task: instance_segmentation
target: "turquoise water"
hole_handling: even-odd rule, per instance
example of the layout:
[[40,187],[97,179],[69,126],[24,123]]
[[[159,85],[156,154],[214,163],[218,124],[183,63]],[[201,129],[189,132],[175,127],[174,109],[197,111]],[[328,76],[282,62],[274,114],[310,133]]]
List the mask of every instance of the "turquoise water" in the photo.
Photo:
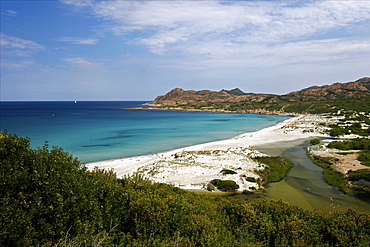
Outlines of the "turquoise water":
[[133,110],[124,108],[135,107],[145,103],[137,101],[109,102],[0,102],[0,130],[7,129],[10,133],[31,138],[33,147],[42,146],[46,140],[50,146],[58,146],[77,157],[83,162],[88,162],[154,153],[212,141],[227,139],[242,133],[250,132],[273,125],[289,117],[285,116],[266,115],[199,112],[186,112],[155,110]]

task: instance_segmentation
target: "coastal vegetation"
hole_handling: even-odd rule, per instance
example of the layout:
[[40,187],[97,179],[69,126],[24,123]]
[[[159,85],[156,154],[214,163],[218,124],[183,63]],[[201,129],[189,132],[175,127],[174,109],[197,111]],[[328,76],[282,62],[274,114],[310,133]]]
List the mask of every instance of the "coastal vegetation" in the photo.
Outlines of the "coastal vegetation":
[[[331,185],[338,188],[341,191],[346,193],[350,192],[355,193],[366,194],[370,194],[370,169],[358,169],[354,171],[350,170],[346,173],[340,172],[333,168],[333,166],[337,161],[335,158],[316,155],[308,151],[307,153],[314,163],[318,165],[323,168],[324,179]],[[362,165],[366,166],[370,166],[370,154],[369,150],[370,144],[370,139],[360,138],[355,139],[346,141],[333,141],[329,143],[326,147],[330,149],[336,149],[346,151],[352,151],[350,152],[343,152],[337,153],[342,155],[357,154],[357,160],[361,162]]]
[[340,119],[341,121],[334,125],[330,125],[329,127],[331,127],[330,135],[335,137],[348,134],[352,134],[365,137],[370,135],[370,121],[369,114],[362,114],[356,113],[356,114],[349,115],[351,114],[344,115],[344,118]]
[[239,187],[239,186],[235,181],[229,180],[213,179],[210,183],[215,186],[218,190],[223,191],[234,191],[238,189]]
[[366,193],[370,194],[370,170],[368,169],[358,169],[360,170],[353,171],[349,171],[347,175],[348,175],[348,179],[351,183],[352,187],[351,185],[352,190],[356,193]]
[[345,193],[346,193],[350,192],[349,185],[347,179],[346,180],[345,175],[340,172],[333,169],[333,167],[334,161],[330,158],[320,156],[311,154],[312,153],[307,152],[308,156],[314,163],[322,168],[323,168],[323,176],[325,181],[330,185],[337,188],[341,191]]
[[[118,179],[112,171],[88,170],[76,159],[58,147],[51,148],[47,145],[34,149],[30,147],[30,139],[3,132],[0,136],[0,201],[0,246],[237,246],[367,246],[370,241],[370,215],[356,212],[351,209],[326,214],[320,211],[303,209],[279,200],[255,200],[251,201],[215,196],[209,197],[182,190],[172,186],[160,183],[153,183],[139,176]],[[369,175],[365,172],[361,172],[360,179]],[[352,175],[351,179],[359,179],[359,176]]]
[[315,138],[315,139],[310,140],[310,144],[313,145],[317,145],[321,143],[321,140],[319,138]]
[[234,171],[229,169],[224,169],[220,172],[224,175],[231,174],[236,174],[238,173]]
[[334,141],[328,144],[328,148],[334,148],[342,150],[369,150],[370,146],[370,139],[356,138],[357,139],[346,141]]
[[278,157],[257,157],[253,159],[257,161],[258,162],[260,162],[266,165],[266,169],[258,171],[257,173],[262,177],[262,185],[263,185],[269,182],[277,182],[283,179],[289,171],[294,165],[292,162],[280,156],[276,156]]
[[282,99],[279,99],[278,102],[269,102],[266,100],[259,102],[251,102],[247,101],[243,102],[223,102],[213,103],[205,102],[199,103],[181,104],[174,106],[165,105],[156,107],[162,109],[192,110],[207,111],[224,112],[247,113],[277,114],[335,114],[339,111],[343,110],[347,112],[370,112],[370,97],[337,99],[302,102],[293,102]]

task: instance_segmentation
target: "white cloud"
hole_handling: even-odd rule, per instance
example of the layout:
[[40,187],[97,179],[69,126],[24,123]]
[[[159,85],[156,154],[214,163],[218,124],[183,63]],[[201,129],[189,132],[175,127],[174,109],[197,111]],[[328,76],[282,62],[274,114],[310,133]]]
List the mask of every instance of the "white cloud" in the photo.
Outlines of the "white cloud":
[[3,13],[2,14],[6,16],[12,17],[16,17],[18,13],[17,11],[9,10],[5,10],[1,12]]
[[269,21],[270,17],[261,14],[261,7],[238,5],[223,5],[216,2],[201,2],[197,1],[183,2],[154,1],[138,3],[139,2],[114,1],[110,1],[94,7],[94,11],[98,16],[116,23],[109,28],[115,35],[123,35],[137,31],[145,31],[145,33],[135,39],[137,43],[145,45],[154,53],[162,53],[166,51],[173,45],[180,44],[186,42],[199,42],[217,39],[225,39],[230,40],[239,39],[241,35],[246,34],[247,29],[259,25],[264,25]]
[[37,43],[30,40],[23,39],[1,33],[0,35],[1,59],[1,67],[9,69],[19,69],[28,67],[37,63],[33,60],[33,56],[37,53],[45,49],[45,47]]
[[72,58],[68,58],[62,59],[66,62],[70,64],[72,64],[80,67],[87,68],[102,68],[104,67],[104,63],[100,61],[97,61],[93,59],[89,59],[78,57],[74,57]]
[[315,40],[309,40],[290,42],[283,44],[273,44],[269,45],[259,44],[227,45],[224,43],[215,41],[195,46],[182,47],[181,50],[189,49],[188,53],[193,55],[176,62],[172,61],[167,63],[164,67],[172,67],[186,69],[200,69],[214,67],[220,68],[225,67],[266,67],[297,63],[312,63],[328,61],[336,61],[344,59],[349,60],[355,56],[365,59],[370,56],[370,38],[363,38],[354,40],[350,38],[333,38],[335,39]]
[[163,55],[170,55],[173,59],[169,66],[192,69],[198,66],[219,66],[223,67],[238,66],[275,66],[281,64],[296,62],[307,63],[349,58],[361,51],[368,54],[369,44],[369,34],[364,34],[349,33],[352,25],[370,25],[370,5],[368,1],[241,1],[139,1],[90,1],[86,6],[96,17],[105,22],[105,26],[109,31],[130,43],[144,46],[153,53]]
[[10,69],[19,69],[31,66],[32,65],[36,63],[33,61],[25,60],[27,61],[22,61],[15,63],[17,62],[4,61],[4,59],[1,63],[1,67],[7,68]]
[[25,57],[30,56],[40,51],[45,49],[45,47],[30,40],[23,39],[1,33],[0,36],[0,41],[2,53],[4,55],[16,56]]
[[99,40],[97,39],[92,39],[77,37],[62,37],[58,39],[56,39],[56,41],[67,42],[71,44],[91,45],[93,45],[97,44]]
[[80,7],[92,6],[91,5],[94,0],[61,0],[59,1],[65,4],[72,5]]

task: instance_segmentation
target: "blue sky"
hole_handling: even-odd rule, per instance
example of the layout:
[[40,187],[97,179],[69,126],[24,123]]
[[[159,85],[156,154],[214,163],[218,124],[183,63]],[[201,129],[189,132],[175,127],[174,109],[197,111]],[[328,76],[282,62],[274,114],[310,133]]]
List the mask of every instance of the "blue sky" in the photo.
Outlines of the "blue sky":
[[203,89],[215,90],[239,88],[246,92],[283,94],[311,86],[352,81],[370,75],[370,1],[169,1],[64,1],[13,1],[1,1],[1,100],[152,100],[176,87],[198,90]]

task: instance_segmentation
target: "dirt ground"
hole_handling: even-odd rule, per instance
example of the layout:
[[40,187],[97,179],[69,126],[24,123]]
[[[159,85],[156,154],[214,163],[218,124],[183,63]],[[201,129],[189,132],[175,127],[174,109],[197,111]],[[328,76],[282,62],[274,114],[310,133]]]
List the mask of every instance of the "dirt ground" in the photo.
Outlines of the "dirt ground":
[[[360,161],[357,160],[358,156],[358,150],[341,151],[332,149],[328,149],[324,148],[326,149],[316,150],[317,151],[311,150],[313,154],[318,156],[331,158],[333,162],[334,163],[332,167],[336,170],[344,174],[346,174],[351,170],[353,171],[361,169],[370,169],[370,167],[362,165]],[[347,153],[349,154],[344,154]]]

